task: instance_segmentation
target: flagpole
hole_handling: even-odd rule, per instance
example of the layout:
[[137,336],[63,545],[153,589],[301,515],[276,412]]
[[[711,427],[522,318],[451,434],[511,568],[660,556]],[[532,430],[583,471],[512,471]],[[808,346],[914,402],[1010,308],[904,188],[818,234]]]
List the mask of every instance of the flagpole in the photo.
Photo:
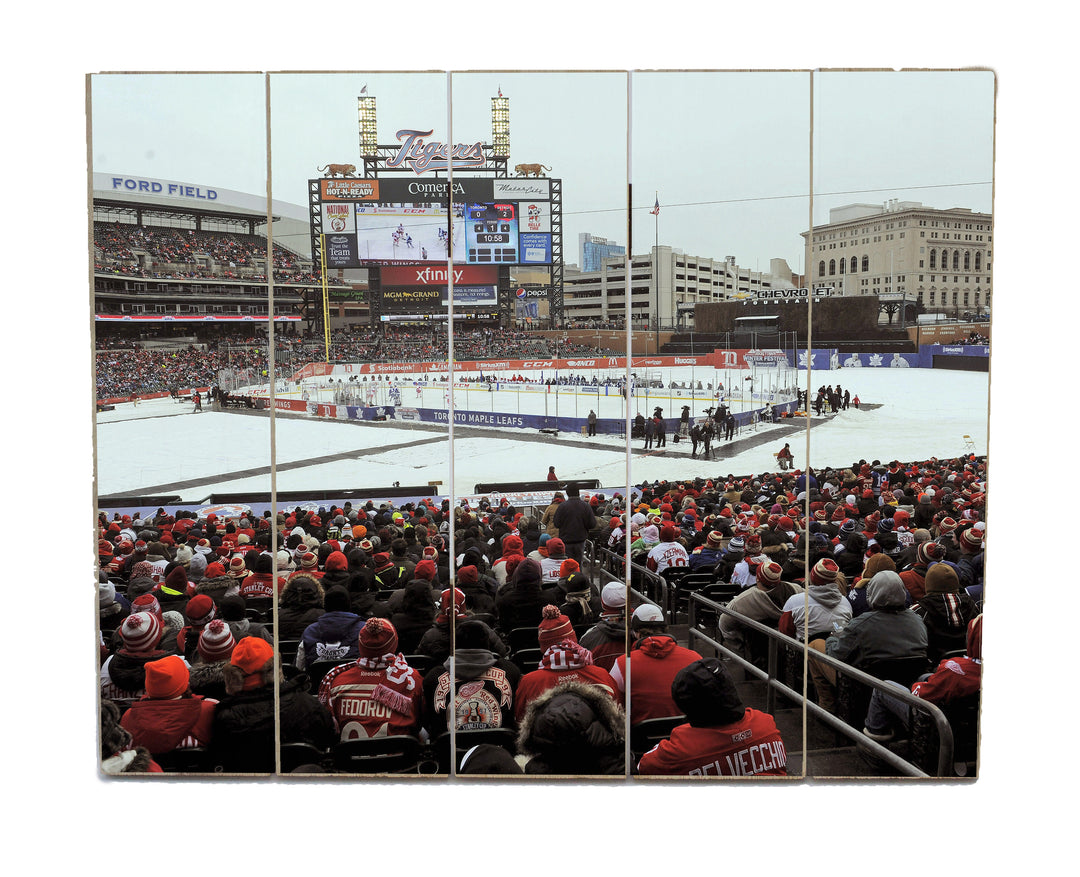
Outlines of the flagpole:
[[659,356],[660,311],[659,298],[659,275],[658,271],[659,265],[658,238],[658,219],[659,213],[658,192],[657,190],[654,211],[654,231],[655,235],[654,244],[653,271],[655,284],[656,320],[656,333],[655,337],[656,345],[655,355]]

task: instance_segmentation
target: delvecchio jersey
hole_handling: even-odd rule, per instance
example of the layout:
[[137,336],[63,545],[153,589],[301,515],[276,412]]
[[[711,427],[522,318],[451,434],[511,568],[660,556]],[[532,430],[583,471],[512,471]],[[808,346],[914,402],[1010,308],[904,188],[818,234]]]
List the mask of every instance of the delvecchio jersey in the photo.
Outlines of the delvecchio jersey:
[[686,724],[675,727],[668,740],[663,740],[641,757],[638,768],[640,775],[655,775],[704,777],[715,776],[746,776],[765,775],[786,776],[786,751],[772,715],[747,708],[742,719],[734,724],[718,727],[696,727]]

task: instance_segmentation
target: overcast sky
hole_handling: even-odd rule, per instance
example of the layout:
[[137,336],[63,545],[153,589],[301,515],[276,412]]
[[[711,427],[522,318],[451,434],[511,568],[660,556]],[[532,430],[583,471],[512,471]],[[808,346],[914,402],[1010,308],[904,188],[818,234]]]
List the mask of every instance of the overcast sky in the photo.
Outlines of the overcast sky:
[[[379,143],[396,145],[400,129],[434,130],[429,140],[491,143],[491,98],[501,92],[510,99],[511,164],[541,162],[563,181],[563,230],[567,261],[576,261],[578,233],[587,232],[627,243],[626,181],[633,183],[633,251],[646,252],[655,240],[703,257],[735,256],[740,265],[767,271],[771,257],[785,258],[796,272],[802,268],[802,238],[809,222],[809,191],[813,185],[815,223],[827,222],[829,208],[857,202],[879,204],[891,198],[919,201],[929,206],[992,210],[994,75],[988,71],[896,72],[491,72],[400,72],[366,73],[100,74],[91,83],[92,164],[94,172],[153,177],[259,194],[266,192],[268,119],[274,200],[305,205],[307,181],[329,162],[360,165],[356,99],[363,87],[376,98]],[[649,212],[657,198],[662,206],[658,219]]]

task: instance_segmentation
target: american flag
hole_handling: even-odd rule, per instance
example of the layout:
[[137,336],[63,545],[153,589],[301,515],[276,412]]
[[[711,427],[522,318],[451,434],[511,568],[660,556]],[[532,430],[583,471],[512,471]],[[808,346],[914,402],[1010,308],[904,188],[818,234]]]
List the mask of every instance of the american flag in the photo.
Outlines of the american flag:
[[650,212],[653,215],[658,215],[660,211],[660,206],[658,200],[658,195],[654,207]]

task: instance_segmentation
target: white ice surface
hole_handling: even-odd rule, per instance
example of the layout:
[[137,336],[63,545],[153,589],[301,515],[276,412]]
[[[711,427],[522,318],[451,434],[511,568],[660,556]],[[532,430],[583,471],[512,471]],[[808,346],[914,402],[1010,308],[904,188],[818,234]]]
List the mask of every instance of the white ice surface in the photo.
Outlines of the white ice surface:
[[[848,409],[809,431],[809,458],[811,465],[848,465],[857,459],[906,460],[959,455],[967,451],[964,435],[970,435],[976,454],[988,452],[988,374],[947,370],[862,368],[812,372],[808,383],[812,396],[818,385],[841,383],[866,403],[882,405],[874,410]],[[166,399],[120,406],[97,417],[98,495],[137,492],[194,479],[210,479],[211,484],[178,490],[187,502],[196,502],[215,491],[270,491],[270,473],[218,481],[213,477],[271,465],[271,426],[269,417],[203,411],[195,416],[191,404]],[[278,465],[336,454],[339,460],[277,471],[276,488],[280,491],[324,490],[442,482],[433,492],[450,494],[451,463],[449,441],[428,442],[448,430],[401,428],[391,422],[359,424],[275,416],[274,435]],[[624,438],[563,433],[540,442],[515,440],[516,430],[504,430],[505,438],[480,438],[457,426],[453,454],[454,495],[472,494],[475,482],[542,480],[552,465],[560,478],[598,478],[604,486],[626,485],[626,456],[611,450],[627,446]],[[663,454],[632,456],[631,481],[765,472],[775,468],[774,451],[790,441],[799,468],[808,462],[806,430],[756,446],[732,458],[707,462],[689,457],[689,444],[669,442]],[[554,402],[543,393],[457,391],[455,398],[461,408],[509,412],[554,410]],[[559,402],[560,413],[584,417],[595,398],[564,393]],[[666,395],[661,401],[651,395],[642,413],[661,403],[673,424],[684,400]],[[621,416],[621,397],[602,397],[602,416]],[[354,457],[350,451],[415,442],[417,446]],[[425,402],[436,406],[444,391],[427,389]],[[406,385],[402,401],[408,406],[416,392]],[[699,400],[692,413],[701,414],[709,401]],[[577,446],[584,440],[597,450]],[[760,426],[766,434],[776,427]],[[520,431],[536,437],[535,430]]]

